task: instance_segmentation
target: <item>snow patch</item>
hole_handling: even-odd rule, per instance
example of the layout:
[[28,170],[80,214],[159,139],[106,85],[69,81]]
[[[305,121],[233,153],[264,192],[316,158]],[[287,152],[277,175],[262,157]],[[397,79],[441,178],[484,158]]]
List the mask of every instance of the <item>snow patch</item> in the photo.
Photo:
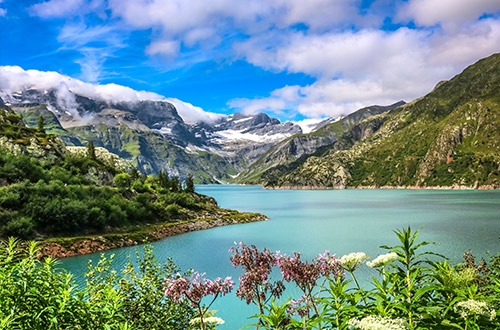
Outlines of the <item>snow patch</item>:
[[219,136],[223,139],[228,140],[243,140],[255,142],[264,143],[279,141],[291,136],[291,134],[280,133],[269,135],[260,135],[249,133],[243,133],[243,130],[226,130],[222,131],[219,131],[214,134]]
[[245,118],[234,121],[233,123],[239,123],[247,121],[252,119],[254,117],[247,117],[249,118]]
[[325,120],[324,118],[322,119],[306,119],[299,121],[292,122],[295,124],[300,126],[302,130],[303,133],[309,133],[313,131],[317,124]]
[[172,135],[172,129],[167,127],[163,127],[159,129],[155,129],[154,131],[158,132],[164,135]]

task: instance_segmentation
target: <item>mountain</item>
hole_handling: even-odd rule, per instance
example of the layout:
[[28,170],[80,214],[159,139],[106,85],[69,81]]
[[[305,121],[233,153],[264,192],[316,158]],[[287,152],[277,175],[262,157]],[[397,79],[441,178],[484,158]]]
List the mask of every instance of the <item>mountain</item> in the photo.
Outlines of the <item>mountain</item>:
[[[136,245],[145,240],[158,240],[164,237],[195,230],[205,229],[217,226],[265,220],[264,216],[219,208],[216,201],[210,197],[197,194],[191,179],[183,186],[177,178],[169,178],[163,173],[156,175],[141,175],[127,162],[103,148],[81,147],[66,147],[56,135],[47,133],[42,122],[35,129],[25,126],[21,114],[16,114],[0,98],[0,241],[11,237],[44,240],[43,249],[45,254],[61,257],[90,253],[126,246]],[[41,112],[47,111],[45,107],[40,106]],[[31,104],[25,108],[34,108]]]
[[255,162],[240,174],[236,180],[241,183],[256,183],[274,182],[275,179],[286,172],[296,168],[304,162],[309,157],[320,153],[324,150],[331,147],[336,148],[344,148],[352,145],[348,144],[337,143],[340,137],[351,129],[364,118],[389,111],[405,104],[405,102],[401,101],[388,106],[372,106],[363,108],[340,119],[329,118],[317,124],[317,130],[307,134],[296,134],[279,142],[271,148]]
[[482,186],[486,188],[500,187],[500,54],[495,54],[474,64],[449,81],[439,83],[428,95],[387,112],[365,118],[342,134],[341,138],[321,152],[304,160],[299,166],[290,169],[267,183],[270,187],[300,187],[333,188],[395,186],[410,187],[432,187],[436,186],[476,188]]
[[63,82],[50,88],[43,88],[32,85],[15,91],[1,90],[0,95],[15,112],[23,115],[23,119],[28,126],[35,127],[41,114],[44,118],[47,132],[59,136],[68,146],[86,146],[90,140],[98,147],[103,147],[125,159],[130,160],[141,171],[147,173],[157,173],[161,170],[171,176],[177,176],[184,180],[190,175],[194,176],[197,183],[216,183],[229,181],[245,168],[251,164],[277,142],[287,137],[301,132],[301,127],[291,123],[283,123],[262,113],[254,115],[235,114],[210,122],[186,123],[173,104],[164,100],[121,100],[90,93],[85,90],[75,92],[67,85],[74,81]]

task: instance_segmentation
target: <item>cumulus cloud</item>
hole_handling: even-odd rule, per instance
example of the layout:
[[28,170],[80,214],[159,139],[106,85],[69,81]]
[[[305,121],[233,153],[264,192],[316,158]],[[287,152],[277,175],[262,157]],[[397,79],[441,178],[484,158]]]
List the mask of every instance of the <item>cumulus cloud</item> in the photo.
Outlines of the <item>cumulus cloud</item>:
[[308,1],[298,0],[216,0],[208,2],[204,0],[192,0],[188,1],[180,0],[109,0],[108,3],[114,17],[120,18],[135,28],[146,29],[152,28],[159,35],[145,51],[149,54],[163,54],[170,58],[177,53],[179,48],[179,43],[192,47],[199,44],[211,48],[217,47],[228,35],[241,34],[249,36],[254,36],[273,28],[284,29],[300,24],[305,24],[310,30],[321,31],[337,26],[350,26],[352,19],[361,22],[366,21],[360,16],[358,6],[361,0],[312,0]]
[[183,120],[189,123],[195,123],[204,122],[211,123],[224,116],[220,114],[205,111],[201,108],[174,98],[167,99],[163,96],[156,93],[144,91],[137,91],[128,87],[115,84],[103,84],[105,85],[87,83],[56,72],[47,72],[35,70],[24,70],[20,67],[16,66],[0,66],[0,96],[11,101],[13,93],[29,89],[44,90],[55,90],[61,107],[67,109],[76,109],[72,114],[76,117],[80,116],[76,111],[77,105],[74,94],[111,103],[123,101],[128,102],[134,102],[147,100],[160,101],[167,101],[174,104]]
[[2,17],[6,16],[7,12],[7,10],[3,8],[0,8],[0,17]]
[[[168,69],[190,66],[194,63],[213,60],[224,62],[242,60],[269,71],[307,74],[317,81],[305,86],[287,86],[254,98],[235,98],[227,102],[231,108],[250,114],[262,111],[274,113],[289,117],[299,114],[316,118],[344,115],[361,107],[374,104],[387,105],[402,99],[409,101],[430,91],[438,81],[448,79],[473,62],[500,50],[500,2],[496,0],[410,0],[404,3],[387,0],[373,1],[367,8],[365,0],[215,0],[107,0],[106,4],[112,24],[104,26],[88,26],[82,23],[67,24],[60,34],[61,49],[78,51],[83,56],[75,61],[81,65],[82,78],[88,81],[100,81],[107,59],[126,44],[115,31],[137,29],[152,31],[150,44],[143,50],[147,55],[167,58]],[[82,7],[81,13],[89,12],[88,7],[93,4],[94,10],[102,10],[104,0],[51,0],[31,6],[30,13],[46,18],[79,16],[77,8]],[[179,107],[188,110],[186,117],[191,122],[211,116],[189,104],[179,101]],[[418,29],[413,24],[393,30],[380,29],[384,22],[406,23],[414,22]],[[95,46],[96,39],[101,43]]]
[[175,98],[167,98],[166,100],[171,103],[175,106],[179,114],[185,122],[193,124],[203,122],[208,123],[212,123],[221,118],[226,116],[221,114],[205,111],[201,108]]
[[500,50],[500,21],[493,19],[483,19],[462,29],[449,33],[445,31],[439,32],[422,29],[414,30],[404,27],[394,31],[385,31],[369,29],[339,33],[328,33],[312,35],[302,32],[295,32],[282,37],[283,42],[274,47],[269,47],[268,36],[264,36],[262,40],[252,39],[236,45],[237,52],[250,63],[270,70],[285,71],[292,73],[305,73],[317,78],[316,82],[307,86],[297,86],[285,96],[282,89],[271,92],[269,96],[252,99],[241,99],[231,100],[228,104],[237,109],[254,112],[279,110],[280,102],[306,116],[315,117],[344,115],[361,107],[377,104],[386,105],[403,99],[409,101],[424,95],[431,90],[438,81],[449,79],[470,64]]
[[145,100],[161,100],[165,97],[155,93],[144,91],[137,91],[127,87],[114,84],[107,84],[103,85],[87,83],[56,72],[49,72],[34,70],[25,70],[18,66],[2,66],[0,69],[0,75],[2,78],[0,81],[0,90],[4,93],[14,93],[20,91],[29,89],[44,90],[49,90],[53,89],[60,90],[62,86],[66,86],[72,92],[87,97],[109,102],[125,101],[130,102]]
[[411,0],[403,6],[402,5],[397,17],[402,21],[407,20],[414,20],[417,25],[424,26],[432,26],[437,24],[441,24],[446,28],[453,28],[458,26],[467,22],[473,21],[485,14],[492,14],[500,10],[500,2],[497,0],[442,0],[438,1],[434,0]]
[[169,57],[175,57],[178,53],[180,49],[180,45],[178,41],[168,40],[166,41],[157,41],[148,46],[146,50],[146,53],[150,55],[160,54]]

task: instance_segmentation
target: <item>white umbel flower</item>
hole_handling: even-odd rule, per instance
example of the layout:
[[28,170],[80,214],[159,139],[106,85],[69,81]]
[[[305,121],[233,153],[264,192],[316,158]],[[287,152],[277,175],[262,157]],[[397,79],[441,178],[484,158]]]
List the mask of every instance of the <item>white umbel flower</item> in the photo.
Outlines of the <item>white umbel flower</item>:
[[393,252],[389,253],[380,255],[372,261],[369,261],[366,263],[368,267],[374,268],[384,266],[388,263],[392,261],[397,259],[398,257],[397,253]]
[[348,324],[356,329],[367,330],[407,330],[405,325],[405,320],[400,318],[392,319],[387,317],[383,317],[374,315],[370,315],[360,320],[354,318],[349,320]]
[[[221,325],[225,323],[225,321],[218,317],[212,316],[210,317],[206,317],[203,319],[205,324],[217,325]],[[200,324],[201,322],[200,316],[192,319],[189,322],[191,325]]]
[[494,309],[490,309],[485,301],[480,301],[469,299],[469,300],[456,303],[454,307],[454,311],[460,314],[461,317],[465,319],[470,315],[474,315],[474,314],[483,316],[489,318],[490,321],[496,318],[496,312]]
[[363,261],[370,258],[363,252],[358,252],[356,253],[351,253],[347,255],[342,256],[340,260],[341,266],[347,270],[353,272],[361,263],[365,262]]

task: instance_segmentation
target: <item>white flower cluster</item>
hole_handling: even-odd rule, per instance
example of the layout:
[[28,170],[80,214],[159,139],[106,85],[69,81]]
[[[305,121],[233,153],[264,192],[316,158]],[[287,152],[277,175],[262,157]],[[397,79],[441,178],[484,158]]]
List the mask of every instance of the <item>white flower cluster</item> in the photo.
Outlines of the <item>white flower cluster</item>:
[[[225,323],[226,322],[222,319],[218,317],[212,316],[208,317],[206,317],[203,319],[205,324],[217,325],[221,325]],[[200,324],[201,322],[200,316],[192,319],[189,322],[191,325]]]
[[366,263],[368,267],[374,268],[378,267],[383,266],[392,261],[397,259],[398,257],[397,253],[393,252],[385,254],[381,255],[380,255],[372,261],[369,261]]
[[360,320],[354,318],[349,320],[348,324],[356,329],[369,330],[407,330],[405,325],[405,320],[400,318],[392,319],[387,317],[383,317],[374,315],[370,315]]
[[474,314],[483,316],[488,317],[490,321],[496,318],[496,310],[488,308],[487,303],[483,301],[479,301],[470,299],[466,301],[462,301],[455,304],[454,309],[455,312],[460,314],[461,317],[465,319],[470,315]]
[[369,257],[363,252],[359,252],[355,253],[351,253],[347,255],[342,256],[340,260],[341,266],[345,268],[346,270],[350,271],[354,271],[360,264],[364,262],[364,260],[369,259]]

